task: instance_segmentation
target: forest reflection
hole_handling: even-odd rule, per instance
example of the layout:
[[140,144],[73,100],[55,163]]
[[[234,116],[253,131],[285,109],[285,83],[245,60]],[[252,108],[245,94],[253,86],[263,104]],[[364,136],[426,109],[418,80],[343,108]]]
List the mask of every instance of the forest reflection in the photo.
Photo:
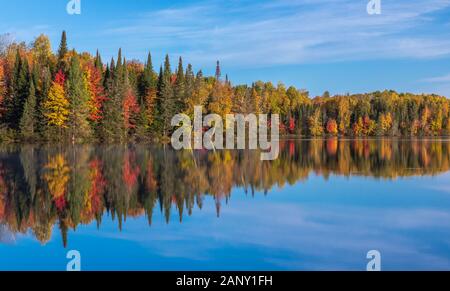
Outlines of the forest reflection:
[[250,194],[257,192],[267,194],[272,188],[295,184],[299,181],[308,179],[311,174],[322,175],[326,180],[330,175],[357,176],[368,176],[380,179],[391,179],[408,176],[434,175],[448,171],[450,166],[450,142],[440,140],[397,140],[393,139],[342,140],[334,139],[321,140],[281,141],[279,159],[274,161],[260,161],[260,153],[256,151],[175,151],[167,148],[144,145],[109,146],[87,145],[61,147],[55,146],[0,146],[0,239],[5,230],[13,234],[31,232],[43,245],[50,240],[54,226],[58,227],[62,234],[63,244],[67,246],[67,234],[69,229],[75,229],[78,225],[96,222],[99,226],[106,213],[118,222],[120,230],[127,217],[146,216],[151,226],[154,209],[160,209],[169,223],[172,211],[176,210],[181,222],[184,215],[191,215],[195,206],[201,208],[205,197],[210,196],[216,201],[218,216],[222,204],[227,202],[233,188],[241,188]]

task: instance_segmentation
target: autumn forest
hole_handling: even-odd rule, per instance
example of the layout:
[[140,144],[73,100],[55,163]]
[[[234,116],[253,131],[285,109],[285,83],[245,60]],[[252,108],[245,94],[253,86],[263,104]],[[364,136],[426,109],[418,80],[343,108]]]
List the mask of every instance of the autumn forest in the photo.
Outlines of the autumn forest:
[[124,58],[120,49],[117,57],[105,63],[98,52],[95,56],[68,49],[67,33],[63,32],[57,53],[53,53],[48,36],[40,35],[30,44],[0,40],[0,140],[4,142],[24,141],[94,141],[164,140],[173,130],[170,125],[171,118],[179,112],[192,116],[194,106],[203,106],[205,113],[215,113],[223,116],[229,113],[256,113],[281,114],[281,133],[285,135],[310,136],[437,136],[449,135],[450,130],[450,102],[445,96],[429,95],[419,95],[386,91],[362,94],[330,96],[328,92],[312,98],[307,91],[268,82],[257,81],[250,85],[233,85],[227,76],[223,76],[218,61],[215,76],[204,76],[201,70],[195,73],[191,63],[185,68],[181,57],[174,71],[167,55],[162,65],[156,73],[150,53],[145,64]]

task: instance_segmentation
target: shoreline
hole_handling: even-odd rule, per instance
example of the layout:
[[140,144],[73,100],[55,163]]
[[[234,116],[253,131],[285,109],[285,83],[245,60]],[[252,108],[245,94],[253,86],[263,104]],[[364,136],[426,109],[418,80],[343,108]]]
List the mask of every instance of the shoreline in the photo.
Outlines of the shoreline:
[[[365,140],[390,140],[413,141],[423,141],[427,140],[434,141],[450,141],[450,135],[434,136],[316,136],[318,137],[310,136],[286,135],[279,136],[279,141],[300,141],[323,140],[337,140],[342,141]],[[102,141],[96,139],[72,142],[71,140],[38,140],[40,139],[32,140],[26,140],[0,141],[0,145],[31,145],[46,144],[69,145],[82,145],[86,144],[91,145],[113,145],[136,144],[163,145],[170,145],[171,143],[170,138],[164,141],[156,139],[152,140],[149,139],[145,140],[133,139],[118,141]]]

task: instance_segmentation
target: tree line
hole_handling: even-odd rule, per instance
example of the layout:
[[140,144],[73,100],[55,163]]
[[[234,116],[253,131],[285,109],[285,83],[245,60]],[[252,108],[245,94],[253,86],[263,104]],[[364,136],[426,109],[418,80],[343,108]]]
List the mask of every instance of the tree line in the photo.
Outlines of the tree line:
[[327,91],[322,96],[310,97],[307,91],[292,87],[286,88],[285,84],[257,81],[250,85],[233,85],[226,75],[223,79],[218,61],[215,76],[204,76],[201,70],[195,73],[190,63],[185,68],[181,56],[174,71],[168,55],[156,73],[150,52],[144,64],[134,60],[125,60],[120,49],[117,56],[105,64],[98,51],[95,56],[85,52],[79,53],[68,48],[66,33],[63,31],[58,51],[53,53],[49,39],[44,35],[38,36],[31,44],[11,42],[0,43],[0,141],[26,140],[30,141],[43,140],[73,141],[96,140],[104,141],[159,140],[167,138],[173,130],[169,123],[175,114],[182,113],[193,116],[194,106],[203,106],[205,113],[214,113],[224,116],[230,113],[280,114],[281,120],[280,131],[284,135],[311,136],[439,136],[450,134],[449,98],[436,95],[400,93],[389,91],[331,96]]
[[226,150],[214,152],[210,151],[176,151],[157,145],[106,145],[102,146],[84,145],[72,145],[65,147],[27,145],[23,146],[9,145],[0,148],[0,225],[6,225],[8,230],[14,233],[26,233],[30,230],[42,244],[50,240],[54,226],[58,224],[65,246],[69,230],[84,224],[95,222],[100,225],[106,214],[117,222],[119,229],[128,217],[146,216],[150,225],[154,216],[161,212],[167,223],[175,210],[180,220],[205,206],[205,199],[215,202],[218,216],[224,203],[228,203],[234,188],[240,188],[250,195],[269,193],[272,188],[293,185],[302,180],[307,180],[310,175],[319,175],[327,179],[332,175],[352,176],[357,175],[374,177],[378,179],[394,179],[398,177],[437,175],[450,170],[450,143],[431,139],[407,141],[392,138],[343,140],[336,138],[280,142],[280,158],[276,161],[261,161],[259,151],[238,151]]

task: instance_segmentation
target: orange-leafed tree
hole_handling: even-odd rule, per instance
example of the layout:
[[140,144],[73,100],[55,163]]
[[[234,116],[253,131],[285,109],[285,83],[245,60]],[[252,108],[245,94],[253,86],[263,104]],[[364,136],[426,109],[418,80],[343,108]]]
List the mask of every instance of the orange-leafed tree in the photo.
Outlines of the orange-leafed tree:
[[295,124],[295,119],[292,117],[289,118],[289,122],[288,129],[290,134],[294,134],[295,132],[296,125]]
[[335,119],[329,119],[327,123],[327,124],[326,128],[328,133],[332,135],[337,135],[338,133],[338,127],[337,123]]
[[93,217],[95,215],[101,213],[103,206],[103,196],[105,189],[106,185],[106,181],[103,175],[102,170],[102,163],[98,158],[94,158],[89,164],[89,170],[90,188],[87,194],[88,196],[86,197],[85,206],[83,210],[83,216],[87,218]]
[[107,99],[105,95],[104,88],[102,84],[102,74],[100,70],[96,67],[91,64],[85,69],[85,77],[87,81],[88,85],[89,97],[88,106],[90,110],[89,118],[93,123],[97,122],[101,120],[103,116],[103,104]]

